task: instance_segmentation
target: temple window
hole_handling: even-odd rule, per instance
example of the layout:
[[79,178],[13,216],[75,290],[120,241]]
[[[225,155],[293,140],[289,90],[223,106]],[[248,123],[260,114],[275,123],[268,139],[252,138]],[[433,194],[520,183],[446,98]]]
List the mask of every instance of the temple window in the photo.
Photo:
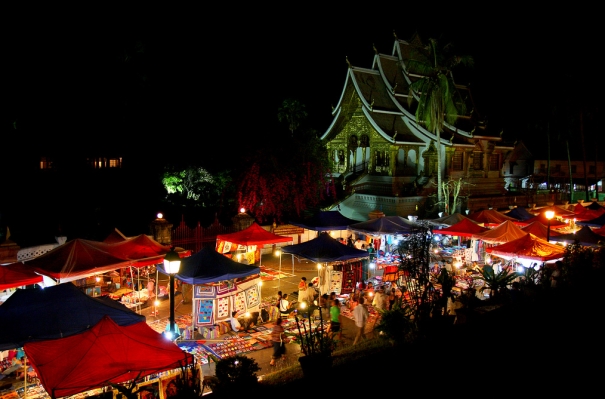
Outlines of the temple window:
[[455,171],[463,171],[464,164],[463,161],[463,153],[461,152],[456,152],[453,154],[452,161],[452,170]]

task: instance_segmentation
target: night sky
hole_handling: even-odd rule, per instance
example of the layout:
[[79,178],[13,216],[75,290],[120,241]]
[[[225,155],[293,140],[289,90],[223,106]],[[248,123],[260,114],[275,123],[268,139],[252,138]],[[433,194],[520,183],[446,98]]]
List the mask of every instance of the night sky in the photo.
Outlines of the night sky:
[[[596,10],[514,10],[493,5],[480,10],[470,3],[448,6],[377,1],[362,5],[347,2],[330,10],[299,5],[213,5],[212,9],[89,9],[53,9],[4,14],[3,44],[1,167],[6,174],[19,175],[22,163],[46,153],[65,155],[109,151],[125,155],[140,166],[161,163],[164,158],[192,160],[210,167],[227,163],[256,146],[268,146],[279,141],[280,135],[289,134],[286,126],[277,122],[277,109],[285,98],[296,98],[306,105],[309,115],[307,126],[323,133],[332,121],[331,107],[336,105],[344,85],[348,58],[354,66],[371,68],[374,44],[380,53],[392,53],[394,30],[400,39],[410,39],[416,31],[425,40],[431,37],[454,44],[458,53],[474,56],[475,67],[455,75],[457,83],[470,83],[480,112],[494,125],[503,127],[506,139],[540,142],[543,138],[527,136],[526,128],[537,107],[549,99],[586,96],[587,103],[599,98],[603,90],[603,77],[594,73],[602,55]],[[36,199],[31,190],[13,190],[11,200],[19,203],[21,194]]]
[[[381,53],[392,53],[393,31],[402,39],[409,39],[415,31],[425,39],[431,37],[453,43],[458,53],[475,57],[475,68],[458,73],[458,83],[471,83],[480,112],[488,117],[490,124],[503,125],[507,138],[523,137],[519,121],[524,122],[538,103],[567,88],[596,94],[603,86],[602,79],[591,76],[601,55],[597,43],[599,36],[590,11],[553,10],[517,13],[507,9],[465,10],[458,6],[441,7],[433,16],[423,7],[389,3],[390,7],[340,8],[332,12],[292,6],[288,9],[252,8],[207,13],[157,10],[95,19],[60,17],[41,20],[23,17],[3,35],[5,60],[3,127],[10,141],[46,150],[76,143],[80,149],[105,147],[140,152],[171,144],[198,157],[218,153],[210,148],[227,146],[244,147],[259,144],[288,130],[277,122],[277,107],[286,98],[296,98],[306,104],[309,114],[308,125],[323,133],[332,119],[330,108],[338,102],[346,74],[346,56],[354,66],[371,67],[374,44]],[[10,134],[14,121],[18,130]]]

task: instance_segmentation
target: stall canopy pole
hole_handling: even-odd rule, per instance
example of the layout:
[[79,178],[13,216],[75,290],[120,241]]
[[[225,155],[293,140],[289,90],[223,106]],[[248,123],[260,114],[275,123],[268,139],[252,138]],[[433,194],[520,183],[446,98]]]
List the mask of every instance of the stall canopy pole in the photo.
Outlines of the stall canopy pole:
[[27,370],[28,372],[27,360],[27,356],[23,356],[24,375],[24,398],[27,398],[27,379],[28,375]]

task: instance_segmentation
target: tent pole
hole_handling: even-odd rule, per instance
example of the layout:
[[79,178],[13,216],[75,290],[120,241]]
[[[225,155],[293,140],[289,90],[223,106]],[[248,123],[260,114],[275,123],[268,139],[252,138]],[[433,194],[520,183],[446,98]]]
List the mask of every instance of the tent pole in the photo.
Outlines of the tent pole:
[[28,375],[27,370],[28,370],[27,361],[27,356],[23,356],[24,362],[23,360],[24,372],[24,398],[27,398],[27,379]]

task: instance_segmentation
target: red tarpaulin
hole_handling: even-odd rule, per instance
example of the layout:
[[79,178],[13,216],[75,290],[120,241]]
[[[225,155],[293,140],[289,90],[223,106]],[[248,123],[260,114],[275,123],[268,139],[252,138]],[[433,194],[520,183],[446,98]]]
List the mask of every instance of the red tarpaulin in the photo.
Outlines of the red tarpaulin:
[[[547,226],[548,226],[549,223],[547,218],[546,217],[544,212],[543,212],[538,215],[532,218],[522,221],[517,222],[517,224],[528,225],[535,222],[539,222]],[[550,226],[559,228],[567,225],[567,223],[558,220],[554,218],[550,220]],[[569,216],[562,216],[566,218]],[[556,212],[555,215],[556,217]]]
[[274,234],[264,229],[256,223],[253,223],[252,225],[245,229],[238,232],[227,234],[217,235],[217,243],[223,241],[246,246],[273,244],[294,241],[290,236],[282,236]]
[[73,395],[93,389],[131,380],[193,363],[193,356],[186,352],[154,330],[145,321],[128,326],[120,327],[106,315],[102,320],[86,332],[68,337],[59,339],[25,343],[24,348],[28,360],[34,368],[45,390],[54,398]]
[[479,225],[473,221],[468,219],[465,219],[447,228],[439,229],[432,231],[436,234],[441,234],[454,236],[471,237],[476,234],[483,233],[489,231],[489,229],[485,227]]
[[565,250],[562,246],[552,244],[528,232],[526,235],[513,241],[486,249],[486,252],[498,256],[521,258],[532,260],[543,261],[543,262],[564,257]]
[[479,239],[487,243],[493,244],[498,243],[505,243],[514,240],[528,234],[525,232],[518,226],[514,222],[510,221],[506,221],[501,224],[493,229],[489,230],[485,232],[473,235],[474,238]]
[[38,273],[55,279],[62,283],[87,277],[95,274],[107,272],[129,266],[132,261],[117,257],[102,249],[104,244],[99,242],[81,239],[74,239],[36,258],[27,261],[24,263]]
[[5,290],[7,289],[40,283],[43,281],[43,277],[33,271],[31,267],[25,266],[21,261],[4,266],[0,266],[0,290]]
[[504,214],[495,210],[485,210],[473,213],[468,215],[468,218],[478,223],[481,223],[487,226],[491,226],[498,225],[502,223],[507,220],[518,222],[518,220],[514,218],[507,216]]
[[[521,229],[526,233],[530,233],[542,239],[546,240],[548,236],[548,227],[540,222],[539,221],[535,221],[526,226],[523,226]],[[550,233],[550,237],[559,236],[561,233],[551,229]]]
[[[120,258],[131,260],[131,266],[137,267],[141,267],[155,264],[162,263],[165,255],[170,251],[170,247],[162,245],[144,234],[108,245],[104,248],[113,255]],[[175,250],[181,258],[190,256],[191,251],[177,248]]]

